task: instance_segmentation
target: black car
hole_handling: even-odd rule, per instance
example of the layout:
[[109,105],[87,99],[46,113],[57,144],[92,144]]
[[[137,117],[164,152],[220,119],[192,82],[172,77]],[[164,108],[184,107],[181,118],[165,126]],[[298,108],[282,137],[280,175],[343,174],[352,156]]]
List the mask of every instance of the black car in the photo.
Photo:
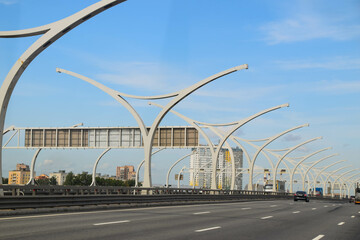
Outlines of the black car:
[[304,191],[297,191],[294,195],[294,201],[301,200],[306,200],[304,201],[309,202],[309,199],[307,193]]

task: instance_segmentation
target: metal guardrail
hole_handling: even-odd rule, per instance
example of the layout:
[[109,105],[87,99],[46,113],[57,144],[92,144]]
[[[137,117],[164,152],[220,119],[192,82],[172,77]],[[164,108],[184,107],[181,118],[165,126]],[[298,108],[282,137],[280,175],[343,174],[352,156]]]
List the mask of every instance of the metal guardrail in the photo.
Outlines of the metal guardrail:
[[[172,203],[222,201],[260,200],[285,199],[292,199],[292,194],[286,193],[266,192],[260,191],[232,190],[214,190],[204,189],[174,188],[144,188],[101,186],[45,186],[19,185],[0,185],[0,189],[4,190],[5,196],[0,198],[0,209],[45,208],[71,206],[102,205],[117,204],[123,204]],[[330,199],[326,198],[311,197],[311,199]]]
[[158,195],[181,194],[195,194],[210,195],[208,194],[217,195],[257,195],[266,196],[272,195],[287,196],[291,194],[286,193],[267,192],[259,191],[235,190],[218,190],[202,189],[180,188],[176,188],[154,187],[153,188],[109,186],[56,186],[58,185],[52,186],[46,185],[42,186],[32,185],[0,185],[0,189],[4,189],[5,195],[18,196],[33,195],[31,196],[44,195],[118,195],[122,194],[133,195]]
[[282,196],[274,195],[270,196],[252,195],[202,195],[180,194],[178,195],[100,195],[96,196],[94,195],[82,196],[78,195],[70,196],[24,196],[14,197],[8,196],[0,198],[0,209],[9,209],[32,208],[39,208],[71,206],[101,205],[116,204],[133,204],[156,203],[174,203],[214,201],[230,201],[250,199],[252,200],[279,199],[289,198],[289,196]]
[[102,186],[43,186],[21,185],[0,185],[0,189],[4,190],[5,196],[0,198],[0,209],[42,208],[52,207],[75,206],[115,204],[133,204],[156,203],[170,203],[193,202],[216,201],[245,200],[243,199],[254,200],[277,199],[290,198],[291,196],[286,193],[278,193],[238,190],[234,191],[226,190],[193,189],[185,188],[146,188],[124,187]]

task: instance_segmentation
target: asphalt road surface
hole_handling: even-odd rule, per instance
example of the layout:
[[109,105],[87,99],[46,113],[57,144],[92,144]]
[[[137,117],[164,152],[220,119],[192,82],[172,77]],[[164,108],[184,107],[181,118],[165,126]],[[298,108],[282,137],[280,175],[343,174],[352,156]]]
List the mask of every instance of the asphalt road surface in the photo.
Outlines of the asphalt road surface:
[[0,239],[54,239],[124,239],[128,240],[133,239],[204,239],[209,240],[214,239],[218,240],[233,239],[315,239],[360,239],[360,205],[327,201],[312,201],[308,203],[301,201],[284,200],[264,201],[212,204],[139,208],[84,212],[0,217]]

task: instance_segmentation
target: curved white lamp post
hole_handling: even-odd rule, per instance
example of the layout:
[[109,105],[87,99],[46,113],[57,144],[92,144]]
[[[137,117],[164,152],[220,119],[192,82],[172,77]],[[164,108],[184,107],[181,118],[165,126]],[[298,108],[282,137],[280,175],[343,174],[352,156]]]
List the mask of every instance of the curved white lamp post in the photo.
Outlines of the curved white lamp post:
[[[151,156],[153,141],[154,134],[160,123],[166,114],[168,112],[177,104],[182,100],[195,91],[205,85],[217,79],[229,74],[243,69],[247,69],[249,65],[245,64],[235,67],[231,68],[211,76],[191,86],[180,91],[164,95],[156,96],[139,96],[131,95],[119,92],[109,88],[91,79],[76,73],[68,71],[63,69],[57,68],[57,72],[61,73],[62,72],[85,81],[89,83],[103,91],[108,94],[124,106],[135,119],[139,127],[142,134],[144,145],[144,157],[145,161],[144,163],[145,167],[144,174],[144,187],[152,187],[151,174]],[[135,110],[124,98],[125,97],[148,100],[155,99],[173,98],[160,112],[156,117],[152,124],[150,128],[146,127],[145,124],[140,116]]]
[[[251,160],[249,155],[245,147],[242,146],[238,140],[244,141],[246,143],[257,149],[261,148],[251,142],[265,141],[270,139],[252,140],[247,140],[237,137],[231,135],[229,138],[231,140],[242,150],[246,157],[249,166],[251,161]],[[264,149],[261,152],[268,161],[271,166],[272,172],[273,174],[274,172],[274,165],[267,153],[269,153],[274,156],[278,158],[278,159],[282,157],[281,156],[277,154],[273,153],[276,151],[285,151],[283,150],[274,150]],[[223,133],[218,129],[212,128],[214,127],[209,127],[211,130],[217,134],[221,134],[219,133],[220,131],[222,135]],[[288,171],[289,173],[290,171],[290,169],[287,163],[285,162],[283,162]],[[285,149],[288,150],[289,150],[289,148]]]
[[[326,185],[330,177],[334,175],[335,173],[347,168],[352,167],[351,165],[347,166],[344,166],[340,168],[329,173],[324,182],[323,185],[324,193],[326,189]],[[328,195],[328,192],[327,193]]]
[[[171,112],[182,118],[193,126],[204,136],[210,147],[212,155],[212,168],[211,189],[217,189],[216,178],[216,171],[218,160],[219,154],[222,147],[230,136],[238,129],[242,126],[254,119],[262,115],[267,113],[284,107],[288,107],[290,104],[283,104],[278,106],[267,109],[251,116],[243,120],[231,123],[223,124],[212,124],[200,122],[193,120],[182,115],[172,110]],[[226,134],[221,138],[220,142],[215,149],[213,145],[210,140],[204,132],[204,131],[198,129],[202,128],[198,125],[203,125],[207,127],[216,126],[226,126],[233,125],[232,129]],[[232,189],[234,188],[235,180],[234,181],[235,174],[231,174],[233,175],[231,187]],[[163,107],[159,104],[149,103],[159,107]]]
[[253,170],[255,163],[256,160],[260,152],[268,145],[275,140],[284,135],[290,132],[303,127],[308,127],[309,125],[310,124],[305,124],[287,130],[268,139],[257,151],[254,155],[251,161],[249,171],[249,185],[248,183],[249,190],[254,190],[252,189],[253,179]]
[[[137,168],[135,182],[135,187],[138,187],[139,179],[139,175],[140,169],[144,163],[145,161],[145,159],[141,161]],[[151,153],[151,155],[153,155],[165,149],[166,148],[161,148]]]
[[[352,178],[360,174],[360,172],[353,174],[352,176],[348,177],[347,178],[343,180],[344,186],[346,187],[345,194],[347,189],[348,195],[349,197],[350,193],[350,189],[349,184],[351,187],[351,181],[352,183],[351,178]],[[342,191],[342,184],[340,188],[340,194]],[[342,196],[344,195],[340,195],[340,198],[344,197]]]
[[[42,149],[43,148],[38,148],[33,157],[31,162],[30,171],[30,179],[27,185],[34,185],[35,183],[35,166],[38,155]],[[83,123],[79,123],[72,126],[69,128],[75,128],[83,125]],[[5,133],[10,130],[14,130],[15,126],[11,126],[5,130]],[[9,141],[11,139],[10,137]]]
[[216,150],[215,155],[212,156],[212,165],[213,169],[212,173],[211,186],[212,189],[217,189],[216,178],[216,171],[218,160],[219,155],[221,148],[229,137],[231,135],[242,126],[254,119],[264,114],[277,109],[290,106],[288,105],[290,104],[283,104],[263,111],[253,115],[242,121],[238,123],[234,126],[232,128],[227,134],[220,142],[217,146]]
[[[58,39],[77,26],[105,10],[125,1],[126,0],[102,0],[66,18],[49,24],[34,28],[14,31],[0,31],[0,38],[16,38],[21,37],[34,36],[44,34],[34,42],[19,58],[8,73],[0,89],[0,132],[3,133],[5,120],[7,109],[13,90],[22,74],[32,61],[43,51]],[[2,138],[0,138],[0,184],[2,184]],[[0,189],[0,196],[3,195],[2,189]]]
[[[322,158],[316,161],[306,170],[305,175],[306,176],[313,167],[319,163],[325,160],[335,156],[340,155],[337,153],[335,154],[333,154]],[[303,177],[302,182],[302,190],[305,191],[305,177]],[[307,184],[310,185],[310,182]]]
[[26,184],[29,185],[34,185],[35,183],[35,178],[34,174],[35,170],[35,166],[36,160],[38,155],[42,149],[43,148],[38,148],[33,157],[31,162],[30,173],[30,179],[28,183]]
[[[244,151],[248,160],[248,164],[250,167],[251,160],[245,148],[240,144],[238,140],[240,140],[250,145],[256,149],[259,150],[261,147],[251,142],[261,142],[268,141],[270,138],[255,140],[249,140],[243,139],[239,137],[230,136],[230,139]],[[274,173],[274,165],[267,153],[268,153],[275,157],[279,159],[282,157],[274,152],[279,151],[289,150],[290,148],[279,150],[271,150],[263,148],[263,149],[261,152],[268,161],[271,166],[272,172],[273,175]],[[283,162],[289,173],[291,172],[289,167],[286,162]],[[286,158],[287,161],[291,161],[290,160]]]
[[331,147],[327,147],[329,148],[325,148],[314,152],[306,156],[295,165],[290,175],[290,193],[293,193],[293,178],[296,171],[299,165],[309,158],[321,152],[331,149]]
[[[215,154],[215,149],[213,144],[210,139],[204,131],[198,124],[199,122],[189,118],[173,110],[171,110],[169,111],[182,119],[188,123],[192,126],[200,133],[207,143],[209,147],[211,154],[211,155]],[[156,106],[160,108],[164,108],[165,107],[161,105],[153,102],[149,102],[149,106],[150,105]],[[230,152],[232,160],[233,159],[234,159],[233,151],[232,150],[230,146],[230,145],[227,144],[227,146]],[[233,175],[232,179],[233,178],[231,187],[232,191],[234,189],[235,181],[235,175]],[[228,124],[224,124],[227,125],[233,125],[237,123],[230,123]]]
[[191,153],[184,156],[180,158],[172,164],[167,173],[166,180],[166,187],[169,188],[169,178],[171,171],[174,167],[176,165],[181,161],[186,158],[190,156],[195,152],[197,151],[195,151],[191,152]]
[[275,193],[276,189],[276,179],[278,167],[283,159],[289,154],[293,151],[304,145],[317,140],[322,139],[322,137],[318,137],[306,141],[295,146],[291,148],[284,154],[283,155],[278,161],[275,167],[273,175],[273,190]]
[[92,178],[92,184],[91,182],[90,186],[96,186],[96,172],[97,166],[101,158],[110,150],[111,150],[111,148],[107,148],[106,150],[101,153],[95,162],[93,167]]
[[178,176],[178,180],[177,187],[180,188],[180,179],[181,173],[182,173],[185,168],[186,170],[186,166],[185,166],[179,171]]
[[[341,160],[336,162],[332,164],[331,164],[328,166],[319,171],[315,178],[314,183],[314,187],[312,188],[316,189],[317,181],[318,177],[326,170],[331,167],[335,165],[346,161],[347,160]],[[325,194],[325,190],[324,188],[324,192]]]
[[[225,145],[228,150],[229,150],[231,162],[232,171],[231,172],[231,177],[230,190],[235,190],[236,172],[235,160],[234,153],[232,148],[228,142],[225,142]],[[223,136],[215,130],[215,128],[211,126],[209,126],[209,129],[217,135],[221,139],[225,136]]]
[[[339,179],[347,174],[348,174],[352,172],[360,170],[358,169],[353,169],[348,171],[344,173],[343,173],[336,178],[335,179],[332,184],[332,190],[334,189],[335,184]],[[332,196],[333,198],[334,196],[334,191],[332,191]]]

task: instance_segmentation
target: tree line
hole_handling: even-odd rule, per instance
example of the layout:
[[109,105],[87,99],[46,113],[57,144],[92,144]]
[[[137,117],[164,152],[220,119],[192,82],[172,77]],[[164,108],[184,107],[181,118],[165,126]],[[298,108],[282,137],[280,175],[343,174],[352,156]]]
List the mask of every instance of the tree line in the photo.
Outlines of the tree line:
[[[63,185],[80,186],[88,186],[91,184],[92,180],[92,176],[91,174],[83,173],[75,175],[73,172],[69,172],[67,176]],[[135,180],[129,180],[125,181],[113,179],[107,179],[99,177],[96,177],[96,180],[97,186],[126,186],[128,187],[135,186]],[[45,179],[37,179],[36,182],[37,185],[57,185],[57,181],[54,175],[53,177]],[[8,178],[2,178],[3,180],[3,184],[8,184]]]
[[[70,185],[75,186],[73,185],[82,186],[89,186],[92,182],[92,175],[85,172],[80,174],[75,175],[74,173],[70,172],[69,172],[65,180],[64,185]],[[99,177],[96,177],[96,182],[97,186],[125,186],[129,187],[131,186],[135,186],[135,180],[129,180],[125,181],[113,179],[107,179]]]

